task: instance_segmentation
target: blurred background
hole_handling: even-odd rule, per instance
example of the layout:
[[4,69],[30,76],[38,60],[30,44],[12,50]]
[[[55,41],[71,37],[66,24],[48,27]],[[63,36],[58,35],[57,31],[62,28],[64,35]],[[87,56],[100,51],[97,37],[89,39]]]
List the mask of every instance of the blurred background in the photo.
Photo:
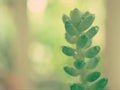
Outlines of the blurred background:
[[119,53],[120,53],[119,43],[120,43],[117,39],[120,38],[119,33],[120,14],[118,10],[120,6],[118,4],[120,1],[118,0],[80,0],[0,0],[0,90],[8,90],[11,88],[14,90],[25,88],[29,88],[35,90],[69,90],[69,85],[76,80],[72,77],[66,74],[63,70],[64,65],[73,63],[72,59],[62,54],[61,49],[61,45],[70,45],[65,41],[64,36],[65,30],[61,18],[64,13],[69,15],[69,12],[75,8],[77,8],[84,12],[89,11],[95,15],[96,19],[93,25],[98,25],[100,28],[99,33],[95,36],[94,40],[94,44],[97,44],[101,46],[102,50],[100,54],[101,58],[101,63],[99,69],[103,71],[104,75],[110,78],[110,82],[109,83],[108,88],[112,90],[116,89],[120,89],[119,85],[120,81],[118,70],[120,61],[119,62],[120,57]]

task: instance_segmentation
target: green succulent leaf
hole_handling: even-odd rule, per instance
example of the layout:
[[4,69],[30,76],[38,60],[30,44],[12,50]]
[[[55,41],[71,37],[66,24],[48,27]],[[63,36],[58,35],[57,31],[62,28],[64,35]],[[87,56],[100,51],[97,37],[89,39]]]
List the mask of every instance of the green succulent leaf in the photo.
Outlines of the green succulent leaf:
[[108,79],[107,78],[103,78],[99,80],[91,86],[92,90],[104,90],[104,89],[106,86],[108,82]]
[[75,44],[77,41],[77,37],[76,36],[72,36],[67,33],[65,33],[65,38],[67,42],[71,44]]
[[67,33],[73,36],[76,35],[76,29],[70,21],[67,21],[65,24],[65,28]]
[[71,21],[69,17],[65,14],[62,16],[62,19],[64,24],[69,21]]
[[84,34],[90,39],[91,39],[97,34],[99,27],[97,26],[95,26],[91,28]]
[[84,67],[85,66],[85,62],[82,60],[77,60],[74,62],[74,66],[78,69],[80,69]]
[[99,52],[100,51],[100,47],[99,46],[95,46],[87,50],[86,55],[87,58],[92,58],[96,56]]
[[83,14],[81,18],[81,21],[85,20],[85,18],[89,16],[90,14],[91,16],[91,13],[87,11],[84,13]]
[[76,83],[70,86],[71,89],[69,90],[85,90],[83,86],[80,84]]
[[86,68],[88,69],[92,69],[96,68],[96,67],[98,64],[100,60],[98,57],[94,57],[96,58],[93,58],[86,63]]
[[90,40],[89,38],[88,41],[85,47],[85,48],[89,48],[91,46],[92,42],[91,38]]
[[72,76],[78,76],[79,74],[79,72],[74,68],[73,67],[65,66],[64,69],[64,71],[68,74]]
[[78,31],[81,33],[87,29],[91,26],[95,18],[95,16],[94,15],[89,13],[90,12],[85,12],[87,13],[83,14],[82,18],[81,16],[82,19],[80,23],[77,27]]
[[101,73],[99,72],[93,72],[89,74],[86,78],[86,79],[88,82],[92,82],[96,80],[100,77]]
[[62,51],[65,55],[69,56],[73,56],[74,54],[74,49],[70,47],[66,46],[64,46],[62,47]]
[[87,36],[85,35],[83,35],[79,37],[77,42],[77,46],[81,48],[85,47],[87,43],[89,40]]
[[70,15],[72,23],[76,26],[80,23],[82,14],[76,7],[74,10],[70,12]]

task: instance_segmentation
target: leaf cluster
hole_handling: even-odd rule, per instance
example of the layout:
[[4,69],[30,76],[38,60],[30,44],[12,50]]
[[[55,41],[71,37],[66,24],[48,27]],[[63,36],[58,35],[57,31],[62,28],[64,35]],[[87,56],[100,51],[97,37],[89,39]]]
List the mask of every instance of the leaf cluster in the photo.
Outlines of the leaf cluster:
[[103,77],[101,77],[101,72],[97,71],[96,70],[95,68],[97,67],[100,60],[99,56],[98,58],[98,54],[100,51],[100,46],[98,45],[92,46],[93,37],[96,35],[99,29],[99,27],[98,26],[94,26],[90,27],[93,23],[95,19],[95,15],[87,11],[88,12],[82,12],[76,8],[70,12],[70,17],[64,14],[62,18],[65,28],[66,33],[65,34],[65,38],[68,43],[76,45],[75,46],[75,48],[67,46],[62,46],[62,52],[66,55],[74,58],[73,66],[66,66],[64,67],[64,71],[68,74],[74,77],[80,77],[80,83],[74,83],[70,86],[70,90],[103,90],[107,84],[108,80],[107,78]]

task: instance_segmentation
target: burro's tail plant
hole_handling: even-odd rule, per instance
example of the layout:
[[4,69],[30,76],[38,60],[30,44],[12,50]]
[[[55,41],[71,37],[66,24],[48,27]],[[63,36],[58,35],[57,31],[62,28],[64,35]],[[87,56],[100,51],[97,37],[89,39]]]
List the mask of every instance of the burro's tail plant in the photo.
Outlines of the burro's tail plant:
[[96,68],[98,65],[100,58],[99,60],[98,54],[100,51],[100,46],[98,45],[92,45],[92,41],[93,37],[97,34],[99,28],[98,26],[94,26],[90,27],[92,24],[95,18],[94,14],[92,14],[89,12],[88,11],[83,13],[84,12],[81,12],[76,8],[70,12],[70,17],[66,16],[68,15],[63,15],[62,19],[65,26],[66,33],[65,34],[65,38],[68,43],[73,44],[72,47],[66,46],[62,46],[62,52],[66,55],[74,58],[73,66],[66,66],[64,67],[64,71],[68,74],[74,77],[79,77],[81,81],[73,83],[70,87],[70,90],[104,90],[106,85],[107,85],[108,80],[107,78],[102,76],[101,73]]

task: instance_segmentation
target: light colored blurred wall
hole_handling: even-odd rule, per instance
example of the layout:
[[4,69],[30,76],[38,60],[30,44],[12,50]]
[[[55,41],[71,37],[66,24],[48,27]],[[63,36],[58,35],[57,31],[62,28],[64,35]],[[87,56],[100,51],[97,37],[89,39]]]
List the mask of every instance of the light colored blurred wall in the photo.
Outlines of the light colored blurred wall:
[[14,38],[15,37],[12,42],[11,48],[11,52],[12,60],[11,60],[13,67],[11,71],[12,72],[5,73],[7,74],[3,77],[4,79],[5,85],[7,90],[16,90],[20,89],[20,90],[24,89],[28,89],[29,87],[29,74],[30,76],[29,69],[29,59],[28,55],[29,43],[29,35],[27,14],[27,10],[26,6],[27,0],[11,0],[10,2],[12,3],[12,7],[9,8],[10,14],[11,12],[11,17],[14,22],[15,28],[15,34]]
[[106,59],[106,66],[105,64],[106,68],[106,73],[109,79],[108,88],[111,90],[120,90],[120,9],[119,11],[120,7],[120,0],[107,0],[106,4],[107,10],[107,19],[106,28],[107,26],[106,31],[106,55],[105,53]]

